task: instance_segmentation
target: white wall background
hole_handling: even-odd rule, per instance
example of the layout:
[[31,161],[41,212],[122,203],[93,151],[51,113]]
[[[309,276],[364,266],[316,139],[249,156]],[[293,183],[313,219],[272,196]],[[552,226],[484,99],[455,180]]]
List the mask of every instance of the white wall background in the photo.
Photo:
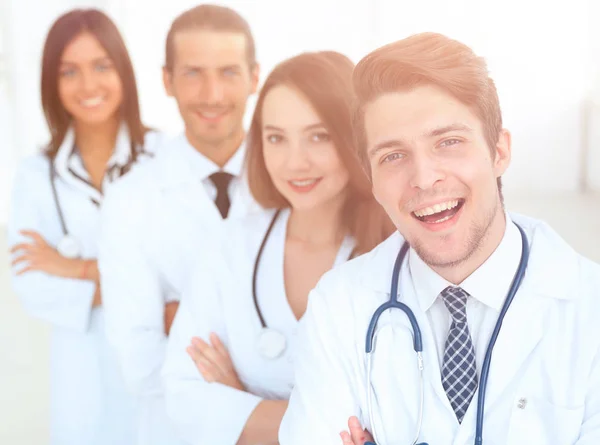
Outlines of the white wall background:
[[[462,40],[486,58],[498,86],[506,125],[514,135],[514,161],[505,178],[506,190],[574,191],[586,187],[600,191],[600,2],[592,0],[432,0],[425,2],[390,0],[255,0],[231,0],[220,2],[238,10],[248,19],[254,31],[264,76],[279,60],[305,50],[334,49],[345,53],[357,62],[368,50],[419,31],[437,31]],[[180,131],[181,124],[175,105],[163,92],[160,69],[164,58],[164,39],[171,20],[180,12],[199,3],[192,0],[149,1],[123,0],[2,0],[0,14],[0,223],[6,220],[10,185],[15,164],[20,158],[37,150],[46,142],[47,134],[39,103],[40,57],[44,38],[51,23],[60,13],[77,6],[96,6],[110,13],[121,29],[133,59],[139,84],[143,117],[149,125],[171,132]]]

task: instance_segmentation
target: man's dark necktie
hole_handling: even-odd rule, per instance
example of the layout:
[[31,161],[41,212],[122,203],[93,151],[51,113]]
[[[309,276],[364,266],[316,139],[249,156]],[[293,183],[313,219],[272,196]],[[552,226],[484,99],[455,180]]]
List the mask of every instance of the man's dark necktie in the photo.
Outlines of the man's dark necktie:
[[215,204],[224,220],[227,216],[230,208],[230,200],[228,191],[229,185],[232,179],[233,179],[233,175],[225,172],[220,171],[211,175],[209,178],[212,181],[216,188],[217,192],[215,200]]

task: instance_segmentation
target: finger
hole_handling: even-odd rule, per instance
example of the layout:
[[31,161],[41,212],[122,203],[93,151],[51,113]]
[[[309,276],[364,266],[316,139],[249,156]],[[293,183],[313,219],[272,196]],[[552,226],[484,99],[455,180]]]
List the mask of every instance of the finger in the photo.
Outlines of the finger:
[[216,349],[209,345],[203,340],[195,336],[192,340],[192,345],[196,347],[213,365],[219,368],[220,374],[224,374],[228,372],[227,362],[216,350]]
[[188,346],[191,350],[192,356],[196,363],[201,365],[203,367],[216,379],[220,379],[223,374],[220,367],[196,347],[193,345]]
[[206,381],[213,381],[215,377],[202,362],[202,356],[198,355],[194,348],[190,346],[185,350],[192,359],[198,370]]
[[213,383],[217,381],[217,377],[212,373],[199,361],[197,363],[196,361],[196,366],[200,374],[204,380],[208,383]]
[[17,276],[19,276],[31,271],[37,270],[36,268],[30,265],[24,268],[17,272],[16,273]]
[[26,237],[28,237],[34,240],[36,244],[42,245],[42,246],[47,244],[44,239],[38,232],[30,230],[23,230],[19,232],[21,233],[20,234]]
[[36,246],[32,244],[26,243],[21,243],[14,246],[10,249],[10,254],[14,254],[20,251],[28,252],[34,249]]
[[350,435],[347,431],[342,431],[340,434],[340,436],[342,440],[343,445],[354,445],[354,443]]
[[28,255],[21,255],[21,256],[14,258],[11,263],[11,267],[12,265],[13,267],[19,264],[30,260],[32,256]]
[[198,370],[207,382],[213,382],[217,381],[220,376],[217,368],[208,360],[202,355],[202,353],[192,346],[190,346],[185,350],[190,356],[196,365]]
[[214,349],[221,355],[228,360],[231,365],[231,359],[227,349],[221,341],[219,337],[214,333],[211,333],[209,338]]
[[367,437],[365,431],[361,425],[360,422],[356,416],[349,417],[348,425],[352,439],[353,443],[357,445],[363,445],[367,441]]

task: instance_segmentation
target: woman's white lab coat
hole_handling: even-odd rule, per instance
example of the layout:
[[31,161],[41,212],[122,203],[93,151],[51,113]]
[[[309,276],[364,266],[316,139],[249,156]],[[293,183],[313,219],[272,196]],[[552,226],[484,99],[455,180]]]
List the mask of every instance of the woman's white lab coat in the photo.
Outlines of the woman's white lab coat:
[[[236,443],[251,413],[262,399],[287,400],[293,385],[293,358],[295,347],[297,321],[287,301],[283,273],[284,248],[289,210],[284,210],[280,215],[264,248],[257,275],[257,299],[267,326],[285,335],[287,343],[286,351],[278,359],[265,359],[257,352],[257,341],[261,326],[253,301],[252,278],[257,252],[274,214],[270,211],[239,220],[229,220],[223,226],[222,247],[216,245],[205,253],[201,253],[192,278],[184,293],[180,307],[171,332],[163,374],[165,385],[167,412],[181,438],[192,445],[212,443],[226,445]],[[218,383],[206,383],[185,350],[194,335],[207,341],[210,332],[215,332],[227,347],[237,372],[247,392],[236,390]],[[334,264],[345,262],[351,254],[353,243],[348,237],[340,248]]]
[[[528,236],[531,248],[529,264],[523,283],[506,315],[493,354],[486,395],[483,441],[484,445],[595,445],[600,443],[600,267],[578,255],[546,224],[513,214],[513,220],[522,225]],[[365,427],[372,431],[367,409],[365,335],[374,310],[388,298],[394,260],[403,241],[398,233],[371,252],[346,264],[324,277],[310,296],[310,304],[301,326],[299,336],[301,347],[296,359],[296,385],[281,426],[279,437],[281,445],[340,444],[339,432],[347,428],[348,416],[357,415]],[[410,444],[415,432],[419,402],[418,373],[410,326],[404,314],[398,310],[381,318],[380,325],[390,324],[393,328],[380,330],[373,359],[374,417],[380,444]],[[433,333],[427,326],[427,317],[410,286],[401,285],[410,281],[410,272],[405,264],[400,275],[400,300],[412,308],[422,329],[425,367],[425,392],[423,426],[419,440],[438,445],[471,445],[474,440],[478,392],[474,396],[463,422],[459,424],[442,387]]]
[[[135,427],[132,418],[135,407],[132,396],[127,395],[112,351],[105,339],[102,308],[91,308],[96,285],[91,281],[61,278],[37,271],[31,271],[19,276],[15,274],[21,267],[13,268],[12,281],[13,288],[28,314],[53,324],[50,349],[50,432],[52,445],[129,445],[134,442]],[[30,241],[19,234],[21,230],[37,231],[51,246],[56,246],[63,234],[51,187],[49,158],[42,154],[38,154],[24,160],[19,167],[15,178],[8,229],[8,246]],[[102,194],[85,181],[89,178],[78,155],[73,154],[74,134],[70,129],[54,160],[56,171],[55,184],[68,232],[81,243],[83,259],[95,259],[100,207]],[[120,131],[103,187],[109,187],[114,172],[128,164],[130,152],[130,139],[124,126]],[[159,144],[160,137],[155,133],[149,133],[146,137],[145,151],[153,152]],[[148,156],[141,155],[140,162]]]

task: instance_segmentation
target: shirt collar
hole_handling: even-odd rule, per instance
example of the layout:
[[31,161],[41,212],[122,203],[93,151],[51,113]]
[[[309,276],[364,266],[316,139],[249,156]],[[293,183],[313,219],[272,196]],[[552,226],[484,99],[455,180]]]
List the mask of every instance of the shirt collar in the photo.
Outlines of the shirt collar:
[[[513,223],[509,215],[505,212],[506,220],[505,232],[501,241],[497,248],[487,260],[459,285],[471,296],[499,313],[504,302],[520,260],[522,248],[520,232]],[[427,311],[433,304],[444,288],[453,285],[433,271],[411,248],[409,255],[410,270],[412,278],[422,310]]]
[[244,140],[239,148],[229,160],[222,169],[223,171],[228,173],[238,178],[241,175],[243,168],[246,150],[246,145]]
[[245,147],[244,142],[240,147],[222,168],[201,153],[192,146],[184,134],[179,139],[174,148],[175,155],[179,157],[183,163],[187,165],[189,169],[189,173],[199,180],[207,179],[211,175],[219,171],[223,171],[237,177],[241,173],[244,161]]

